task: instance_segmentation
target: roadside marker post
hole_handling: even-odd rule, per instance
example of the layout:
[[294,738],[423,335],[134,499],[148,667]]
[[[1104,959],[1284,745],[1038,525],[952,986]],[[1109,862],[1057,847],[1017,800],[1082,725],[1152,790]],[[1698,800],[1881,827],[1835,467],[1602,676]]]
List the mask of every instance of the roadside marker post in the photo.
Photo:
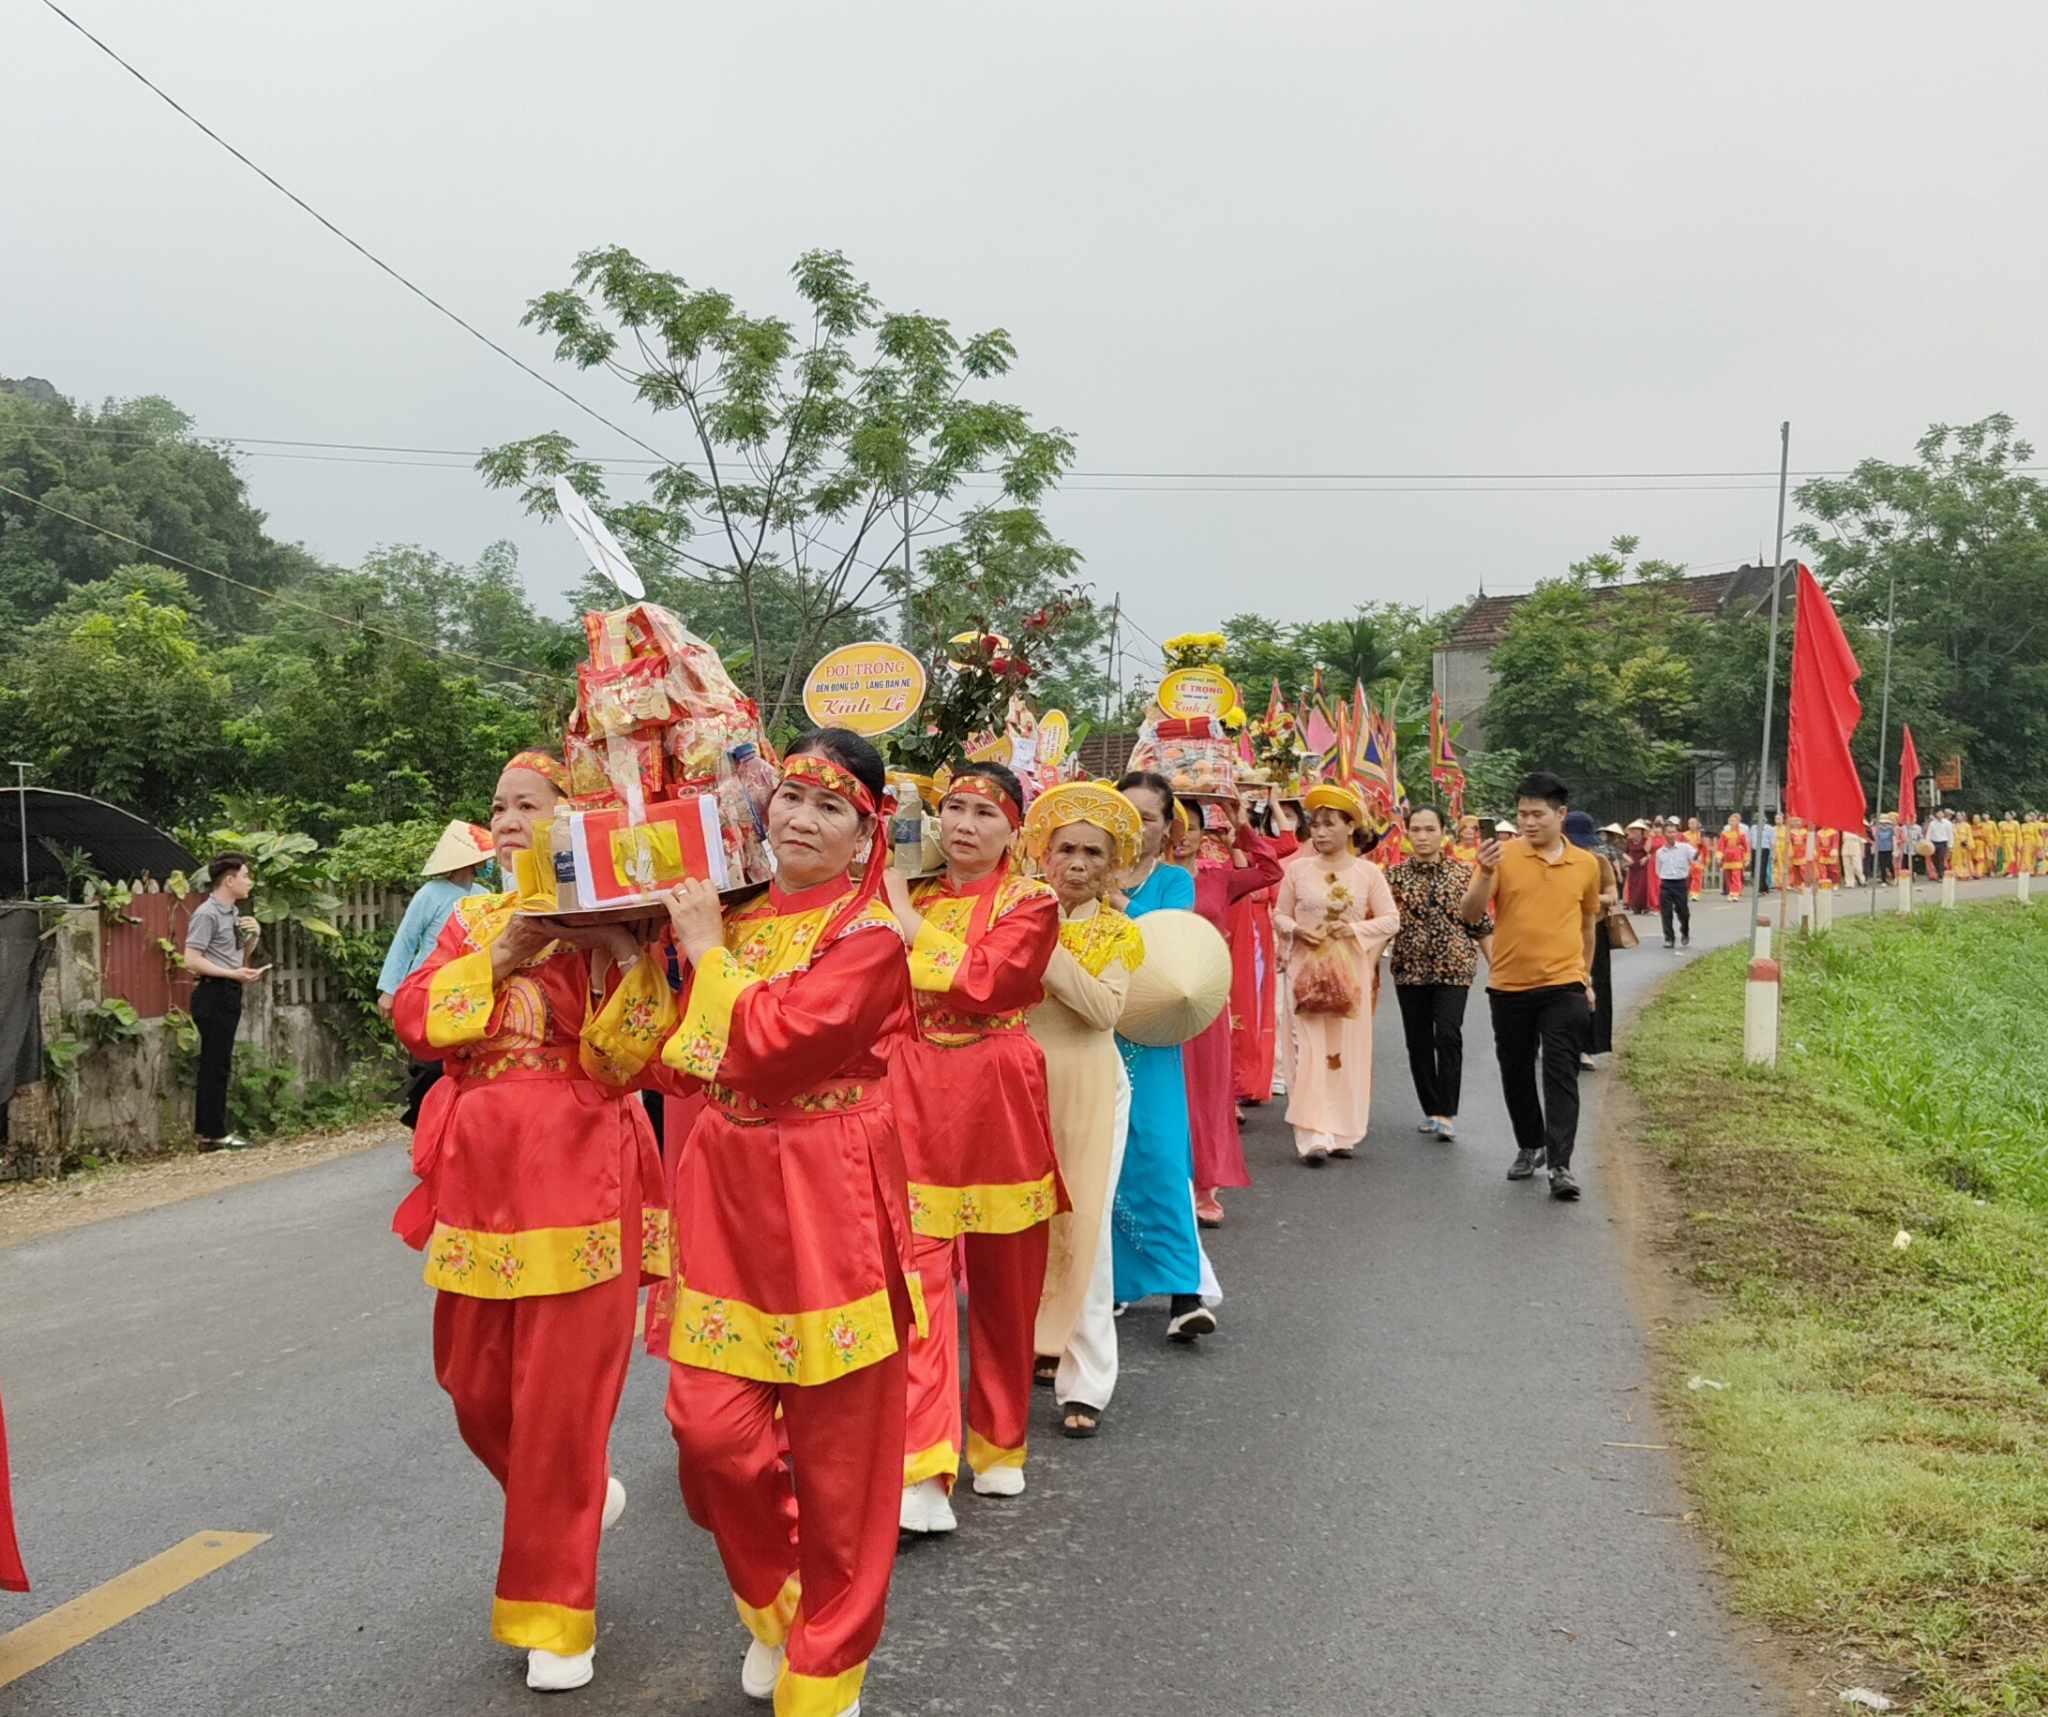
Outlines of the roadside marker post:
[[1760,913],[1752,927],[1752,958],[1760,960],[1770,959],[1771,951],[1772,918]]
[[1897,911],[1902,914],[1908,914],[1912,911],[1913,903],[1912,877],[1910,869],[1899,871],[1896,881],[1897,889]]
[[1944,874],[1941,886],[1941,903],[1944,908],[1953,909],[1956,905],[1956,879],[1952,871]]
[[2031,877],[2027,871],[2022,870],[2017,877],[2016,897],[2021,904],[2030,904],[2030,889]]
[[1744,1055],[1746,1063],[1753,1066],[1774,1066],[1777,1060],[1781,976],[1778,962],[1758,956],[1750,961],[1745,997],[1744,1034]]

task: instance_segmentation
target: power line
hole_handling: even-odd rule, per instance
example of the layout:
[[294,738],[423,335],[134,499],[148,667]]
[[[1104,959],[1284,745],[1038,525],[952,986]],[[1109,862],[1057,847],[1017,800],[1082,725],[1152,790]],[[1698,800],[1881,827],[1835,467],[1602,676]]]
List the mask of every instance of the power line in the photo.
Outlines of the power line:
[[547,376],[531,367],[363,245],[202,121],[53,0],[41,0],[45,6],[172,109],[368,261],[470,335],[586,415],[639,446],[663,464],[670,463],[660,450],[583,402]]
[[[1094,471],[1078,470],[1066,473],[1065,478],[1083,482],[1097,480],[1188,481],[1230,483],[1259,481],[1321,484],[1341,482],[1395,483],[1511,482],[1530,483],[1610,481],[1636,482],[1775,478],[1776,472],[1735,470],[1576,471],[1315,472],[1311,471]],[[488,449],[419,446],[254,436],[194,433],[195,440],[249,447],[266,446],[428,456],[476,460]],[[77,436],[100,436],[149,442],[164,439],[155,431],[109,425],[32,426],[37,433]],[[642,459],[632,456],[598,454],[588,456],[587,463],[616,467],[674,463],[690,467],[705,465],[705,460]],[[1795,479],[1852,476],[1854,468],[1808,468],[1789,473]],[[2048,463],[2012,466],[2022,472],[2048,471]]]
[[526,667],[492,660],[449,646],[423,642],[403,632],[356,618],[335,614],[301,600],[195,563],[55,506],[5,484],[0,484],[0,495],[6,495],[153,556],[256,595],[262,599],[306,612],[336,625],[382,636],[431,654],[443,655],[534,680],[554,682],[559,676]]

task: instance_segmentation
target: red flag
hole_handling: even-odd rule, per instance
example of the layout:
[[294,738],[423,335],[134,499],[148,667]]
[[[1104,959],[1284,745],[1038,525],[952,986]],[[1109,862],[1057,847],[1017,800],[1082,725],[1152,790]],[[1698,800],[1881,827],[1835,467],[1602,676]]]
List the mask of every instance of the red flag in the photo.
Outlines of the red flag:
[[1917,750],[1909,725],[1903,725],[1903,737],[1900,764],[1900,795],[1898,815],[1901,826],[1917,821],[1917,780],[1921,770]]
[[1868,804],[1850,750],[1850,737],[1861,715],[1861,702],[1854,687],[1862,672],[1825,592],[1804,564],[1798,567],[1796,627],[1792,676],[1785,800],[1786,814],[1801,817],[1813,828],[1858,829],[1863,825]]

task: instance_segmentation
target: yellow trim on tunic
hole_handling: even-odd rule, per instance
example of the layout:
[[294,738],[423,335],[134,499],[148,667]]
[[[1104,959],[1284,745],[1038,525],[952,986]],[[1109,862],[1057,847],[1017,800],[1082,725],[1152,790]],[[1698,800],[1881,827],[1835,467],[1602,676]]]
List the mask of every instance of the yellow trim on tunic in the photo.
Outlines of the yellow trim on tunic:
[[716,1077],[730,1041],[733,1010],[745,990],[764,980],[747,970],[723,947],[710,951],[698,964],[688,1006],[679,1029],[669,1038],[662,1052],[663,1064],[674,1070],[709,1082]]
[[940,995],[947,993],[965,958],[967,945],[962,938],[940,927],[934,920],[938,909],[947,906],[972,907],[969,901],[935,903],[934,915],[924,917],[910,950],[909,963],[913,990]]
[[1022,1468],[1026,1462],[1028,1445],[1009,1449],[997,1446],[970,1428],[968,1434],[967,1458],[969,1466],[975,1473],[980,1474],[1004,1467]]
[[770,1605],[758,1608],[750,1605],[735,1593],[735,1603],[742,1622],[755,1639],[772,1648],[782,1646],[786,1641],[793,1625],[801,1595],[800,1574],[791,1573]]
[[1100,907],[1086,918],[1063,919],[1059,933],[1060,943],[1091,977],[1100,977],[1110,964],[1119,962],[1133,972],[1144,962],[1145,946],[1141,932],[1131,919],[1107,907]]
[[932,1478],[952,1478],[958,1476],[959,1456],[953,1442],[946,1440],[922,1450],[907,1454],[905,1459],[903,1483],[904,1489]]
[[492,1636],[497,1642],[527,1650],[542,1649],[566,1656],[577,1655],[595,1645],[595,1610],[575,1609],[548,1602],[494,1598],[492,1614]]
[[[614,1219],[581,1226],[544,1228],[502,1233],[462,1229],[437,1221],[426,1248],[425,1283],[436,1289],[482,1299],[507,1300],[575,1292],[616,1278],[621,1272],[621,1223]],[[667,1250],[665,1226],[660,1247]]]
[[583,1024],[578,1054],[583,1069],[595,1082],[616,1088],[626,1087],[636,1079],[674,1029],[676,1014],[674,994],[658,959],[644,954],[622,978],[601,1010]]
[[642,1273],[666,1280],[673,1274],[672,1213],[664,1207],[642,1206]]
[[[776,1314],[729,1297],[711,1295],[677,1282],[668,1356],[676,1363],[765,1383],[807,1386],[828,1383],[883,1360],[899,1350],[886,1286],[852,1303],[816,1310]],[[913,1295],[913,1312],[922,1314],[922,1295]],[[924,1332],[925,1319],[918,1315],[919,1334]]]
[[950,1239],[964,1233],[1006,1234],[1020,1232],[1052,1219],[1057,1207],[1054,1176],[1050,1174],[1032,1182],[950,1187],[914,1182],[907,1184],[912,1231],[929,1238]]
[[[516,896],[502,893],[463,897],[455,908],[472,951],[444,964],[430,975],[426,1030],[429,1046],[448,1050],[485,1039],[495,1006],[490,949],[515,916]],[[552,940],[523,965],[536,965],[553,955],[559,945]]]
[[829,1677],[806,1675],[784,1666],[774,1691],[773,1710],[775,1717],[840,1717],[851,1708],[859,1697],[868,1664],[864,1661]]

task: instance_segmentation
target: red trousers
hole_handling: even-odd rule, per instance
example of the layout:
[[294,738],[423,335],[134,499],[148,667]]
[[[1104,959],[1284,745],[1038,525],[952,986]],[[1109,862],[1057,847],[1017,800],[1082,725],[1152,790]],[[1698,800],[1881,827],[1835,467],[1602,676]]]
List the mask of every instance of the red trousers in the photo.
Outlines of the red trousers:
[[964,1244],[968,1290],[969,1378],[966,1456],[974,1472],[1025,1463],[1035,1357],[1035,1324],[1047,1264],[1049,1225],[1042,1223],[1012,1234],[968,1234],[960,1241],[914,1236],[913,1253],[927,1310],[929,1334],[910,1351],[908,1411],[902,1485],[907,1486],[935,1476],[952,1481],[959,1471],[961,1413],[958,1318],[954,1298],[955,1259]]
[[880,1636],[897,1545],[901,1487],[898,1463],[913,1322],[907,1294],[897,1277],[891,1297],[899,1351],[829,1383],[805,1386],[771,1384],[682,1364],[672,1366],[666,1409],[677,1441],[682,1493],[690,1519],[713,1534],[742,1619],[757,1640],[786,1647],[785,1666],[773,1697],[777,1717],[837,1717],[859,1697],[866,1667]]
[[492,1618],[492,1637],[507,1645],[574,1655],[594,1644],[598,1550],[609,1469],[608,1446],[632,1351],[640,1272],[641,1230],[637,1152],[626,1152],[621,1272],[615,1279],[572,1293],[494,1301],[441,1291],[434,1312],[434,1354],[437,1379],[453,1400],[460,1435],[505,1491],[502,1539]]
[[0,1590],[28,1592],[29,1584],[16,1541],[4,1421],[4,1414],[0,1414]]

